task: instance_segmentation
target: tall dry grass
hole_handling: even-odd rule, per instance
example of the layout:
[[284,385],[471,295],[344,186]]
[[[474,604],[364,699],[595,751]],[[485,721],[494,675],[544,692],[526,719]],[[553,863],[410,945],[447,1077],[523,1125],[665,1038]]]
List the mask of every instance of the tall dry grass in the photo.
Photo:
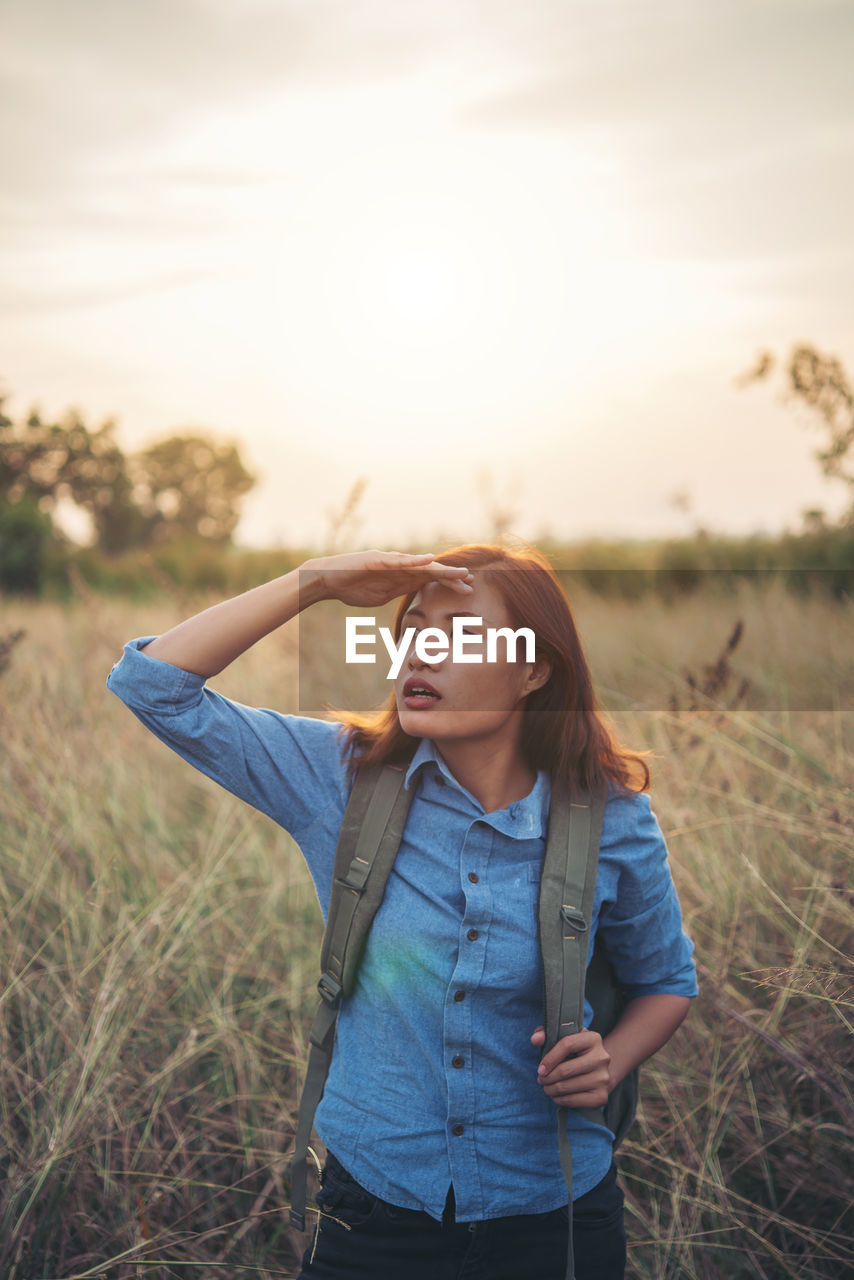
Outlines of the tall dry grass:
[[[0,602],[0,638],[24,629],[0,677],[3,785],[0,794],[0,1275],[9,1280],[61,1277],[294,1276],[302,1241],[287,1225],[287,1164],[313,995],[320,920],[309,876],[285,833],[169,754],[103,687],[125,638],[162,630],[202,603],[170,598],[140,608],[91,596],[72,604]],[[667,837],[688,928],[696,943],[703,993],[677,1037],[642,1071],[642,1108],[620,1160],[627,1197],[631,1274],[640,1277],[844,1277],[854,1268],[852,1135],[852,811],[851,606],[744,593],[738,598],[623,604],[580,596],[574,603],[595,673],[624,740],[653,750],[653,802]],[[214,682],[222,691],[250,703],[297,710],[296,634],[286,629],[263,642]],[[712,700],[703,694],[704,678],[740,618],[745,630]],[[318,609],[302,695],[317,700],[326,664]],[[749,677],[757,711],[734,692]]]

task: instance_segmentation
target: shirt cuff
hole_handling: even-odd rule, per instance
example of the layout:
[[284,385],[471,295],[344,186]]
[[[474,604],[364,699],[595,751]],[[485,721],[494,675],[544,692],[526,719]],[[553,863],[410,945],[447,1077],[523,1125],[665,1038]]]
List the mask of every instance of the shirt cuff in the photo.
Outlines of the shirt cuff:
[[629,1000],[644,995],[671,994],[693,998],[699,996],[695,966],[691,963],[680,972],[662,981],[645,983],[620,984],[625,995]]
[[107,678],[107,687],[129,707],[140,707],[165,713],[179,711],[198,698],[206,682],[204,677],[143,653],[141,649],[158,637],[146,636],[131,640],[124,646],[122,658],[114,665]]

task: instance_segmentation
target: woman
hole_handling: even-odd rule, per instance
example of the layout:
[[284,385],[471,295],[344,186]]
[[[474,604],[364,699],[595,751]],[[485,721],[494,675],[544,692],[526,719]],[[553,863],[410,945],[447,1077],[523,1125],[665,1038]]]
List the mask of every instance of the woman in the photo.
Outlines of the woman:
[[[555,1134],[555,1106],[568,1106],[573,1165],[573,1236],[577,1279],[615,1280],[625,1273],[623,1197],[616,1180],[610,1131],[575,1110],[603,1105],[615,1084],[665,1043],[684,1018],[696,989],[691,943],[684,933],[663,839],[646,794],[650,775],[643,760],[617,746],[596,711],[589,671],[564,591],[541,554],[467,545],[440,556],[369,552],[310,560],[293,572],[205,611],[157,638],[131,641],[107,682],[139,718],[184,758],[287,828],[303,851],[326,916],[336,841],[356,769],[378,761],[402,764],[415,794],[398,854],[366,946],[355,991],[339,1015],[336,1046],[315,1126],[328,1151],[320,1195],[318,1231],[303,1260],[302,1280],[457,1280],[562,1280],[566,1267],[567,1205]],[[353,606],[378,606],[400,596],[396,634],[415,629],[386,708],[373,716],[343,715],[331,722],[242,707],[204,688],[205,681],[299,611],[333,598]],[[589,947],[599,931],[629,1004],[606,1039],[588,1029],[562,1039],[542,1058],[542,985],[536,907],[552,783],[560,777],[586,789],[608,788]],[[537,638],[534,655],[498,648],[497,662],[428,661],[415,642],[421,629],[451,637],[454,616],[463,614],[473,649],[483,629],[530,627]]]

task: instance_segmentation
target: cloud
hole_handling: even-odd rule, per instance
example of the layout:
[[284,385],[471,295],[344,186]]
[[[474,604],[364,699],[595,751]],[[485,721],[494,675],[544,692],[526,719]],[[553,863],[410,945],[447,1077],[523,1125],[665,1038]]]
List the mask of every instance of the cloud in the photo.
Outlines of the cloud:
[[709,8],[668,1],[654,5],[597,8],[580,25],[568,5],[565,20],[522,46],[526,68],[511,88],[468,103],[459,118],[469,129],[511,134],[520,132],[565,136],[567,143],[599,158],[596,178],[629,212],[639,247],[655,256],[712,260],[786,255],[821,243],[826,253],[843,252],[850,242],[850,176],[854,159],[854,79],[850,72],[850,51],[854,44],[854,9],[850,5],[721,0]]
[[215,3],[210,0],[149,0],[136,4],[99,0],[18,0],[4,7],[3,47],[0,51],[0,111],[8,124],[0,133],[0,174],[21,197],[51,195],[61,198],[65,184],[85,184],[104,157],[129,156],[207,117],[303,85],[332,85],[405,76],[429,59],[442,34],[428,8],[339,0]]
[[[854,37],[854,7],[846,0],[717,0],[714,6],[686,5],[683,0],[612,0],[601,6],[586,0],[253,0],[150,0],[6,0],[0,64],[0,175],[0,208],[7,272],[24,294],[24,277],[64,248],[72,265],[79,246],[111,241],[165,247],[172,241],[195,264],[216,238],[250,233],[262,220],[250,196],[263,183],[271,187],[267,209],[282,209],[282,226],[299,201],[304,174],[288,172],[287,144],[264,164],[264,149],[246,150],[259,114],[293,121],[287,96],[305,87],[338,90],[416,77],[437,63],[436,113],[459,102],[454,120],[471,137],[522,132],[566,143],[567,157],[585,156],[578,199],[615,210],[628,242],[617,250],[656,258],[793,263],[818,245],[829,265],[849,243],[850,175],[854,156],[854,81],[848,64]],[[203,126],[208,157],[216,156],[222,126],[222,168],[194,156]],[[485,95],[472,87],[486,81],[495,87]],[[157,259],[154,274],[173,264]],[[21,266],[22,248],[34,256]]]
[[472,126],[498,130],[565,130],[569,127],[619,126],[632,150],[639,143],[646,154],[670,151],[674,138],[728,154],[739,141],[757,141],[757,132],[774,141],[785,127],[812,127],[837,121],[854,106],[850,61],[854,24],[854,9],[842,3],[811,7],[788,0],[762,1],[720,0],[712,7],[688,6],[679,0],[639,5],[630,3],[582,8],[572,5],[544,6],[552,21],[526,24],[490,24],[488,38],[500,44],[512,38],[519,69],[513,86],[469,104],[460,115]]
[[88,282],[75,287],[26,289],[17,293],[14,288],[4,288],[4,304],[20,315],[58,312],[120,303],[188,287],[210,277],[210,271],[194,269],[166,272],[142,279],[120,280],[105,284]]

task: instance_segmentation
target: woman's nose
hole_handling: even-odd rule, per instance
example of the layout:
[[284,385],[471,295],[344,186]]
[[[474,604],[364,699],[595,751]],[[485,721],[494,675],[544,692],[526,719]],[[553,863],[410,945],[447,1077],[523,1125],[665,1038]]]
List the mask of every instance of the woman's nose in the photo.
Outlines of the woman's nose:
[[414,640],[409,649],[406,660],[407,668],[413,671],[427,669],[433,669],[436,663],[427,660],[419,656],[417,652]]

